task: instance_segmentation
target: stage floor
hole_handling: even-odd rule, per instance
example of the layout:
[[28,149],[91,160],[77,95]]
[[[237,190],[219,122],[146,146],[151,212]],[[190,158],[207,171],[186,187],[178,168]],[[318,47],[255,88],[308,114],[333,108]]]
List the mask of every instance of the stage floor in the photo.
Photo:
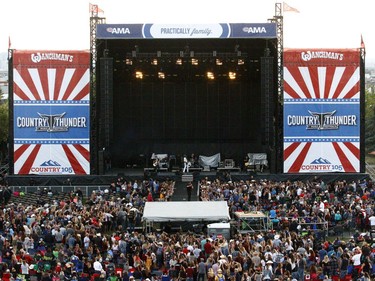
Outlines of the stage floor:
[[295,174],[271,174],[269,170],[259,171],[243,171],[238,169],[226,170],[222,170],[212,169],[208,171],[201,170],[183,174],[182,170],[174,171],[160,171],[156,172],[142,168],[114,168],[101,175],[9,175],[7,178],[8,186],[84,186],[97,185],[106,186],[117,180],[118,177],[122,177],[126,180],[133,181],[135,180],[154,179],[161,181],[169,179],[179,182],[183,182],[183,175],[191,175],[194,181],[199,181],[200,179],[207,178],[212,181],[218,178],[235,181],[246,180],[260,180],[260,179],[280,182],[285,181],[300,181],[313,180],[317,177],[323,180],[327,183],[339,180],[354,181],[369,179],[369,175],[364,173],[331,173],[309,174],[305,173]]

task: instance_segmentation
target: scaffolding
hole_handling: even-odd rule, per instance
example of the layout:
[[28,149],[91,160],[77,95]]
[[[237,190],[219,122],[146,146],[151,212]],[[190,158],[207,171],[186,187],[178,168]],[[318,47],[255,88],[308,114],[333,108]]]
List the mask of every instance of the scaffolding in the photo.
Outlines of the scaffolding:
[[272,223],[269,218],[265,213],[258,211],[254,211],[250,212],[235,212],[235,226],[234,226],[237,230],[238,233],[250,233],[263,232],[267,232],[272,229]]
[[90,149],[91,153],[90,157],[92,165],[91,166],[91,173],[96,174],[99,168],[98,165],[98,157],[97,153],[98,149],[97,123],[96,112],[96,95],[97,91],[96,86],[96,78],[97,56],[97,52],[96,37],[97,31],[96,29],[98,24],[104,24],[107,20],[103,17],[99,17],[99,11],[101,11],[97,5],[90,4],[90,52],[91,56],[90,75],[90,82],[91,120],[91,141],[91,145]]

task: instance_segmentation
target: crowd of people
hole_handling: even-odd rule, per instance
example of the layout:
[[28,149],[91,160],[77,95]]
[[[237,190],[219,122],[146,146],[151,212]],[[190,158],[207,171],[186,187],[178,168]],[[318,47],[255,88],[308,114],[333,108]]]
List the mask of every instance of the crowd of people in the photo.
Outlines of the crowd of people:
[[[130,181],[118,178],[106,189],[93,192],[89,198],[84,198],[79,188],[71,193],[67,199],[57,201],[51,193],[48,202],[42,200],[34,205],[13,204],[11,199],[0,211],[0,250],[1,254],[0,273],[1,280],[83,280],[143,281],[160,280],[197,281],[310,280],[372,280],[375,246],[372,242],[371,227],[375,225],[374,206],[375,192],[371,181],[350,182],[340,181],[326,183],[319,179],[305,182],[277,182],[251,179],[235,181],[205,178],[199,181],[200,200],[226,200],[232,216],[236,212],[262,211],[269,215],[272,223],[271,230],[264,232],[235,233],[228,239],[218,233],[168,232],[161,228],[145,233],[142,227],[142,212],[147,201],[171,201],[175,187],[174,180],[157,181],[153,179]],[[350,236],[321,237],[316,235],[317,230],[315,222],[327,221],[330,229],[342,225],[353,231]]]

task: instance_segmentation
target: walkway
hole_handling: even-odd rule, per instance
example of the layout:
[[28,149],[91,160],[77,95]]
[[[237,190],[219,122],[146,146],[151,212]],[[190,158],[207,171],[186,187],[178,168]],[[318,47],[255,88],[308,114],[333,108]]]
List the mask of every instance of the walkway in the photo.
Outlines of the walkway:
[[[182,182],[181,180],[177,180],[175,184],[175,189],[174,194],[171,199],[171,201],[187,201],[188,197],[187,190],[186,191],[187,182]],[[198,201],[197,190],[198,186],[197,188],[198,183],[197,182],[193,182],[193,186],[194,186],[191,198],[191,201]]]

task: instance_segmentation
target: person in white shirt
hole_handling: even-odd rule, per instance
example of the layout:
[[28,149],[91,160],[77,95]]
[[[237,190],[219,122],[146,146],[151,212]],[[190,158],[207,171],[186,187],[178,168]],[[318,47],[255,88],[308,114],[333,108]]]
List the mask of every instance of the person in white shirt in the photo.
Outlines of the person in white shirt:
[[99,259],[100,258],[96,258],[95,262],[93,263],[93,267],[96,272],[101,273],[103,269],[103,267]]
[[372,229],[375,229],[375,214],[372,214],[369,218],[370,224]]
[[354,249],[354,254],[351,258],[351,260],[353,264],[354,268],[356,268],[356,269],[361,266],[361,262],[360,257],[361,259],[361,254],[362,254],[360,249],[361,248],[357,247],[355,248]]
[[90,238],[88,234],[86,234],[83,241],[84,243],[84,248],[87,249],[89,247],[91,239],[90,241]]
[[190,168],[189,162],[186,155],[184,155],[183,160],[184,167],[183,168],[183,173],[187,172],[188,174],[189,172],[189,166]]

